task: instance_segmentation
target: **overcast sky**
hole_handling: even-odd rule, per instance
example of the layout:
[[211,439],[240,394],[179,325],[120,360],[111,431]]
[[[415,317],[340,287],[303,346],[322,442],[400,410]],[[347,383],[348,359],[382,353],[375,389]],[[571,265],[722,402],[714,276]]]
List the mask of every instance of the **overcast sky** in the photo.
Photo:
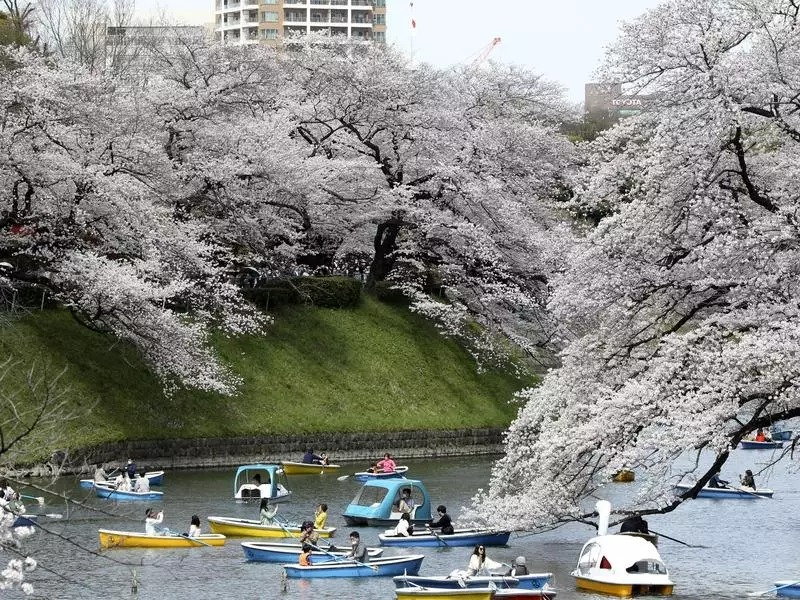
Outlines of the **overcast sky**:
[[[490,52],[489,59],[525,66],[563,84],[568,90],[569,99],[583,102],[583,84],[592,80],[592,73],[603,56],[605,47],[615,39],[620,21],[631,19],[658,4],[660,0],[492,0],[413,0],[413,12],[416,28],[412,43],[411,27],[412,11],[410,0],[387,0],[387,40],[409,54],[412,49],[417,60],[441,66],[469,63],[497,36],[503,40]],[[142,18],[149,18],[162,11],[178,22],[188,24],[212,23],[214,0],[137,0],[138,12]]]

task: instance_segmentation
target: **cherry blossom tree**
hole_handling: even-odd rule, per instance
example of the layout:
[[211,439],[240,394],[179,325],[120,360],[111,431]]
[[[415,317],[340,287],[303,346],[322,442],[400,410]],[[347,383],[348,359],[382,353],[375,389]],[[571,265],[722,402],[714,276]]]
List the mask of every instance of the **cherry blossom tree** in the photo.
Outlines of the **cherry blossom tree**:
[[[338,221],[330,245],[339,256],[366,243],[372,257],[366,287],[390,281],[413,299],[413,308],[437,319],[448,334],[464,334],[470,322],[490,331],[501,331],[530,351],[550,333],[541,304],[547,276],[538,255],[550,225],[560,192],[568,185],[573,148],[556,128],[569,112],[560,87],[529,72],[509,67],[444,71],[423,64],[412,68],[405,57],[379,46],[362,47],[312,40],[285,57],[288,72],[303,95],[297,119],[296,138],[308,144],[311,159],[326,158],[332,175],[324,184],[327,221]],[[435,279],[443,298],[432,301],[430,279]]]
[[[636,497],[619,511],[666,512],[693,495],[724,465],[734,447],[754,431],[800,415],[800,367],[797,350],[800,343],[798,190],[796,182],[800,144],[800,8],[791,0],[670,0],[627,26],[608,57],[604,77],[654,95],[650,111],[622,123],[587,147],[587,163],[574,208],[579,213],[605,214],[596,227],[575,228],[577,236],[549,250],[564,257],[560,272],[552,277],[553,294],[548,305],[559,325],[561,367],[548,373],[540,387],[524,392],[525,404],[507,435],[506,456],[495,465],[489,489],[478,496],[471,516],[507,526],[533,528],[589,518],[593,509],[584,499],[601,493],[611,473],[623,467],[633,468],[643,484]],[[693,476],[694,487],[677,498],[671,488],[685,476]],[[782,455],[794,454],[794,443]]]

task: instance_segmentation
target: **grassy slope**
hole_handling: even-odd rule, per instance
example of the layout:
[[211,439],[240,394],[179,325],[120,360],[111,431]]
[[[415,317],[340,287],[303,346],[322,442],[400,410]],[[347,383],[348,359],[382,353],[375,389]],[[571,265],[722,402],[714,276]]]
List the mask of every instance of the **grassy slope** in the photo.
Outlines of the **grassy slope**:
[[[325,431],[368,431],[501,426],[509,423],[517,409],[509,403],[512,393],[529,383],[498,372],[477,373],[473,360],[454,342],[441,338],[430,324],[403,309],[366,299],[360,308],[351,310],[292,308],[279,313],[265,336],[217,340],[219,354],[245,381],[238,396],[230,398],[181,390],[166,399],[159,383],[133,351],[119,342],[80,327],[63,311],[36,312],[0,331],[0,360],[11,355],[27,368],[35,361],[51,375],[67,367],[63,380],[73,408],[86,416],[69,426],[70,447],[112,440],[255,435]],[[0,384],[7,389],[9,380]],[[21,377],[22,368],[13,377]]]

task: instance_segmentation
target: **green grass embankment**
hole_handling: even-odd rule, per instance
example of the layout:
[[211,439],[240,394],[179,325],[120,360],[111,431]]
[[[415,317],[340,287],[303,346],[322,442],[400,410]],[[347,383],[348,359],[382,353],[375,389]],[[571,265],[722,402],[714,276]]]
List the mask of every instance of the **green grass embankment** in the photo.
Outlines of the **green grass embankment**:
[[0,329],[0,360],[10,355],[21,365],[0,384],[6,393],[12,384],[19,384],[24,371],[34,363],[52,375],[67,367],[59,386],[65,390],[69,408],[82,417],[65,425],[66,447],[75,449],[109,441],[140,439],[219,437],[293,433],[414,430],[504,426],[516,415],[516,406],[510,402],[513,392],[533,382],[501,372],[478,373],[474,360],[455,342],[442,338],[430,323],[402,308],[366,298],[359,308],[341,310],[301,307],[283,309],[263,337],[220,339],[215,342],[220,356],[245,382],[235,397],[181,390],[166,398],[160,384],[131,347],[77,325],[65,311],[34,312]]

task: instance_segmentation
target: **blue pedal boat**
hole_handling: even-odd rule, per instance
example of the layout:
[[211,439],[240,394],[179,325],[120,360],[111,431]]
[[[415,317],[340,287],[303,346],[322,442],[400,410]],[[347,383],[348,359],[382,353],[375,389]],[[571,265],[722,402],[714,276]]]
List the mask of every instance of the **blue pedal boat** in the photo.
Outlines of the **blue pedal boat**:
[[158,500],[162,500],[164,493],[159,491],[140,492],[132,491],[123,491],[115,489],[113,485],[99,484],[94,485],[95,492],[98,497],[117,501]]
[[[243,542],[241,544],[246,560],[257,562],[285,563],[297,560],[302,551],[301,543]],[[350,548],[338,548],[334,546],[326,547],[318,545],[319,550],[312,551],[311,560],[312,564],[329,562],[335,560],[343,561]],[[383,548],[368,548],[369,559],[377,558],[383,554]]]
[[288,500],[292,493],[288,488],[288,482],[281,464],[250,464],[238,467],[234,479],[233,489],[235,499],[247,501],[267,498],[272,502],[276,502]]
[[418,480],[399,478],[392,479],[377,479],[366,481],[343,513],[346,523],[352,526],[380,526],[395,525],[399,519],[401,514],[397,508],[403,489],[408,489],[414,502],[415,506],[410,515],[412,523],[428,523],[431,519],[431,503],[429,494],[423,483]]
[[298,564],[284,564],[283,568],[287,578],[330,578],[353,577],[393,576],[405,574],[416,575],[421,567],[424,555],[416,554],[414,555],[407,555],[377,558],[366,563],[349,560],[336,560],[320,564],[313,564],[309,566],[302,566]]
[[443,534],[424,529],[414,531],[412,536],[398,536],[388,532],[378,535],[381,545],[407,547],[413,546],[432,547],[448,547],[481,545],[488,546],[507,546],[511,531],[502,531],[472,528],[473,529],[455,529],[453,534]]

